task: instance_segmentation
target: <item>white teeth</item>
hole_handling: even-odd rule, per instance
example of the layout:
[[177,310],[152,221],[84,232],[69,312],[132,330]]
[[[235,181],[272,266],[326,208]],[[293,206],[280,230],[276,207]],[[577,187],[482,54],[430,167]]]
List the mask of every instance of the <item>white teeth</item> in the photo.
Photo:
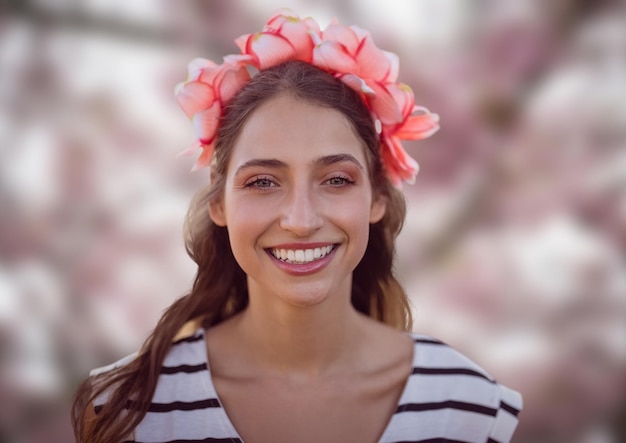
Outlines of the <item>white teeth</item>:
[[308,263],[321,258],[330,253],[333,249],[333,245],[329,245],[324,247],[311,249],[285,250],[287,249],[269,249],[272,255],[281,260],[288,263],[294,263],[299,264]]
[[304,252],[305,261],[309,262],[313,260],[314,258],[314,250],[308,249]]

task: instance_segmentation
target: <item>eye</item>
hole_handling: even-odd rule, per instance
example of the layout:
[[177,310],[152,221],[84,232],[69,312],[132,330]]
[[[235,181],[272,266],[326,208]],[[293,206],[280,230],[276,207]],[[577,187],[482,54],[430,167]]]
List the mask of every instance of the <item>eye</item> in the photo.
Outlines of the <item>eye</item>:
[[327,182],[326,183],[334,187],[339,187],[347,185],[354,184],[354,181],[346,177],[342,176],[334,176],[325,181]]
[[278,185],[268,177],[256,177],[245,184],[245,188],[258,189],[263,189],[272,188]]

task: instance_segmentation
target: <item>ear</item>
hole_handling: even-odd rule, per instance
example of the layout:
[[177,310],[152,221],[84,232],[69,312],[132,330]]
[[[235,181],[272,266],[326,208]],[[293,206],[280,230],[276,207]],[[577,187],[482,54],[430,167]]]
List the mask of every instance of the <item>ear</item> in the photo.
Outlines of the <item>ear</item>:
[[370,216],[369,220],[370,224],[374,224],[378,222],[382,219],[385,214],[386,210],[386,199],[382,196],[374,196],[371,206],[370,211]]
[[211,219],[216,225],[224,227],[226,226],[226,220],[224,208],[222,199],[214,199],[209,204],[209,215]]

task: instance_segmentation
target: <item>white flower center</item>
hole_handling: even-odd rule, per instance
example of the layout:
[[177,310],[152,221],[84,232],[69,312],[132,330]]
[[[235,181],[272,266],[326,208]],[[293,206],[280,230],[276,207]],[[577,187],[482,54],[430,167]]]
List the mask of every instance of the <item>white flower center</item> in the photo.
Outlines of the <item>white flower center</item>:
[[302,264],[311,262],[319,259],[330,253],[334,248],[333,244],[319,248],[307,249],[298,249],[294,250],[288,249],[270,249],[271,254],[282,261],[288,263]]

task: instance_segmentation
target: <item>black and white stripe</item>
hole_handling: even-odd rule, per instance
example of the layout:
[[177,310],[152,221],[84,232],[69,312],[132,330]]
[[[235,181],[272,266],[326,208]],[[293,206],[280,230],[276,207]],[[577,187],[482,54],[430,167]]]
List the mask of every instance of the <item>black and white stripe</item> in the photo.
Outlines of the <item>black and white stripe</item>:
[[427,442],[451,442],[468,443],[492,441],[502,443],[509,442],[517,423],[517,415],[521,407],[521,398],[519,394],[499,384],[485,371],[469,359],[452,348],[437,340],[423,336],[415,335],[414,367],[401,398],[399,406],[382,438],[380,443]]
[[[445,344],[433,338],[414,334],[415,347],[412,373],[407,381],[396,410],[379,443],[505,443],[509,441],[517,424],[517,417],[521,408],[521,398],[519,394],[499,384],[485,371],[466,357]],[[198,330],[195,334],[174,343],[164,362],[155,393],[147,414],[136,430],[134,443],[211,443],[216,442],[243,443],[221,405],[211,379],[203,330]],[[115,364],[96,372],[101,373],[112,368]]]

